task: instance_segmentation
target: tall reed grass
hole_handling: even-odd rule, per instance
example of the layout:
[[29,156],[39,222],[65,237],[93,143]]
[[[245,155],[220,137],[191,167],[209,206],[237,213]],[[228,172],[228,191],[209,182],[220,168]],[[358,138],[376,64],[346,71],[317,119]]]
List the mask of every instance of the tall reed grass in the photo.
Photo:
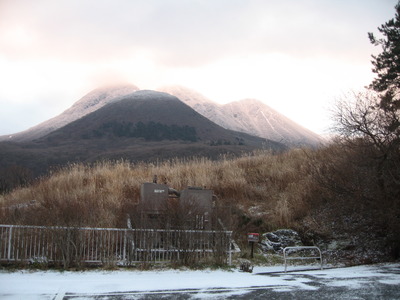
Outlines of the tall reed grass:
[[90,166],[83,164],[71,164],[55,172],[31,186],[15,190],[0,197],[2,223],[38,225],[63,225],[109,227],[126,227],[126,213],[133,209],[139,200],[140,184],[151,181],[154,175],[158,175],[159,180],[180,191],[188,186],[199,186],[213,189],[218,198],[218,205],[222,207],[231,207],[233,212],[241,221],[236,222],[237,229],[245,230],[256,219],[256,226],[262,225],[272,227],[290,226],[298,219],[307,214],[314,184],[311,174],[312,163],[310,159],[314,150],[301,150],[297,149],[279,154],[274,154],[267,151],[260,151],[237,158],[222,157],[220,161],[212,161],[206,158],[175,159],[153,164],[138,163],[134,164],[123,160],[114,162],[104,161]]

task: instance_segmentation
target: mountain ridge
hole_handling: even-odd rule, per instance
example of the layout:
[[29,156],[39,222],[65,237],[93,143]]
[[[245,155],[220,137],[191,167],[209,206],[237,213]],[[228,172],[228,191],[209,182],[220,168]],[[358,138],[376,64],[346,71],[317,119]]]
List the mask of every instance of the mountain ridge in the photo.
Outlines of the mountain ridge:
[[119,97],[132,93],[139,90],[139,88],[133,85],[118,85],[114,86],[110,86],[98,88],[93,90],[84,96],[61,114],[49,119],[23,131],[12,134],[0,136],[0,141],[26,142],[34,140],[62,127],[92,112],[113,101],[117,101]]
[[214,122],[223,127],[232,130],[239,131],[283,143],[289,146],[318,146],[324,142],[322,137],[298,124],[278,112],[261,101],[256,99],[251,98],[235,101],[225,104],[219,104],[198,93],[184,87],[178,86],[170,86],[159,89],[176,96],[197,111]]
[[[113,101],[94,111],[39,139],[38,142],[42,142],[48,140],[63,140],[95,137],[95,131],[113,124],[117,125],[125,126],[125,128],[119,127],[119,130],[126,130],[130,124],[135,125],[139,123],[144,124],[161,124],[165,126],[175,126],[175,128],[180,128],[184,127],[197,129],[195,130],[200,142],[223,140],[230,143],[235,143],[236,140],[245,139],[249,140],[249,143],[259,146],[264,139],[226,129],[216,124],[194,110],[175,96],[162,92],[147,90],[140,90],[128,95],[122,96],[117,101]],[[115,132],[116,127],[110,131]]]
[[[207,98],[201,94],[193,90],[180,86],[169,86],[158,89],[159,92],[164,92],[177,97],[184,103],[208,119],[226,129],[237,131],[283,143],[289,147],[306,146],[317,146],[323,143],[323,138],[286,117],[259,100],[250,98],[231,102],[226,104],[220,104]],[[142,91],[136,85],[117,85],[115,86],[103,87],[93,90],[76,102],[69,108],[59,115],[30,128],[24,131],[8,135],[0,136],[0,141],[27,142],[40,138],[56,130],[97,110],[110,103],[117,102],[128,95]]]
[[0,167],[5,170],[15,170],[13,166],[19,166],[19,170],[38,176],[46,174],[49,170],[58,168],[71,163],[92,163],[104,160],[127,160],[133,162],[152,162],[178,158],[205,157],[212,159],[218,159],[223,155],[239,156],[260,149],[270,149],[276,151],[281,151],[287,148],[282,144],[244,133],[225,129],[211,121],[194,110],[175,96],[161,92],[141,90],[118,98],[118,101],[112,101],[76,120],[41,137],[29,142],[0,142]]

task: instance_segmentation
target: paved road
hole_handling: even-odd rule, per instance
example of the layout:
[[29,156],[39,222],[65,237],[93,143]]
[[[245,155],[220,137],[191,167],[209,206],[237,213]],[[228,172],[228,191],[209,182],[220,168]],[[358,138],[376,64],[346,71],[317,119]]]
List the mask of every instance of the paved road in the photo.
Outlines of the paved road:
[[342,299],[400,299],[400,263],[392,263],[348,268],[304,270],[300,271],[298,266],[291,267],[292,272],[284,273],[282,267],[256,267],[253,274],[243,273],[236,270],[231,271],[217,270],[181,270],[137,271],[127,270],[111,271],[97,270],[81,272],[33,271],[26,270],[12,271],[0,270],[0,300],[6,300],[27,299],[32,300],[98,300],[165,299]]
[[82,300],[86,299],[107,300],[113,299],[114,300],[143,300],[174,299],[178,300],[195,299],[288,299],[346,299],[369,299],[373,300],[380,299],[400,299],[400,286],[389,286],[382,284],[376,284],[356,289],[350,289],[343,287],[326,287],[322,286],[314,290],[298,290],[283,286],[279,288],[266,286],[262,287],[255,287],[232,289],[226,288],[218,289],[196,290],[167,291],[115,293],[94,295],[72,295],[67,294],[60,298],[64,300],[71,299],[75,300],[79,299]]
[[[235,288],[186,289],[180,290],[149,291],[143,292],[137,291],[113,293],[94,294],[90,295],[84,294],[59,294],[55,300],[63,299],[80,300],[88,299],[105,300],[113,299],[118,300],[138,299],[142,300],[165,299],[279,299],[372,299],[400,299],[400,265],[388,267],[381,267],[374,276],[369,274],[365,276],[358,274],[351,275],[351,273],[332,270],[333,274],[328,273],[324,270],[323,272],[315,271],[300,271],[285,273],[257,273],[253,276],[264,276],[271,281],[275,278],[283,279],[283,284],[277,285],[270,285]],[[301,282],[302,286],[292,283]]]

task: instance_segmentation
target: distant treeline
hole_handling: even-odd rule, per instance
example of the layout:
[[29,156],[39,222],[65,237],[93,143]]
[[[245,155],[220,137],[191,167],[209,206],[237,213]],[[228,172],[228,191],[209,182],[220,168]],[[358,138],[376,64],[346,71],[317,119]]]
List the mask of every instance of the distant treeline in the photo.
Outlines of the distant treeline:
[[139,122],[135,124],[131,122],[122,122],[113,121],[102,124],[97,130],[93,130],[91,134],[85,134],[82,138],[99,138],[111,135],[119,137],[126,137],[143,138],[147,141],[177,140],[189,141],[194,142],[198,141],[196,130],[194,127],[187,126],[169,125],[162,124],[158,122],[149,122],[147,123]]

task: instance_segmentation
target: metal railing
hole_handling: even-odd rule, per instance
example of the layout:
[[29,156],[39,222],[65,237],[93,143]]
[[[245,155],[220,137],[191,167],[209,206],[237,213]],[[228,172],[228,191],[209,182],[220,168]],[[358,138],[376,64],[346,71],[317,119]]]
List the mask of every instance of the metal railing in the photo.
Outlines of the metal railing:
[[130,265],[141,262],[169,262],[176,261],[187,262],[194,261],[207,257],[212,257],[227,260],[231,265],[231,231],[180,230],[148,229],[89,228],[28,226],[10,225],[0,225],[0,262],[17,262],[21,261],[36,262],[61,262],[65,267],[71,264],[92,263],[101,264],[112,263],[120,265]]
[[[322,254],[319,248],[315,246],[299,246],[297,247],[285,247],[283,250],[285,268],[285,272],[287,272],[287,260],[305,260],[309,259],[320,260],[320,266],[321,270],[323,269],[323,265]],[[290,256],[288,255],[295,252],[296,256]],[[307,256],[302,256],[303,252],[307,254]],[[317,255],[313,254],[317,252]]]

